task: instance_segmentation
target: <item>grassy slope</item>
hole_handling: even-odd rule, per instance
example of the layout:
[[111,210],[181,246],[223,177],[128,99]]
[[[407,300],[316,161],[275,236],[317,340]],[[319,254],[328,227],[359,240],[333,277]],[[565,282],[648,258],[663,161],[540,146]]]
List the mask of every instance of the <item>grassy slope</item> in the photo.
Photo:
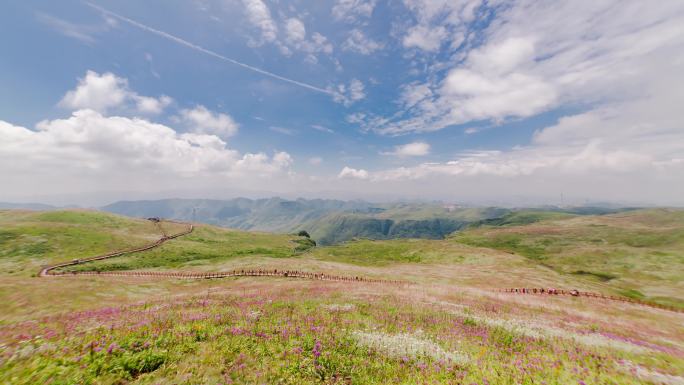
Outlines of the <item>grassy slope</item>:
[[571,274],[599,282],[604,286],[629,296],[651,299],[666,303],[684,306],[684,230],[684,210],[657,209],[653,210],[640,210],[602,216],[569,216],[531,219],[526,215],[510,219],[499,226],[483,226],[455,234],[450,240],[468,245],[491,248],[521,255],[534,262],[564,274]]
[[0,210],[0,274],[20,275],[24,276],[34,274],[38,271],[41,265],[54,263],[75,258],[81,258],[119,249],[145,244],[161,236],[152,222],[92,211],[61,211],[43,212],[8,210]]
[[158,248],[142,253],[76,266],[67,270],[127,270],[165,268],[176,269],[193,269],[201,265],[217,266],[228,261],[239,258],[255,258],[259,257],[276,258],[282,258],[294,256],[299,252],[296,248],[303,246],[296,242],[302,242],[303,238],[291,235],[275,234],[224,229],[200,224],[191,234],[167,243]]
[[[161,235],[156,227],[149,221],[93,211],[56,211],[50,212],[10,211],[0,211],[0,275],[34,275],[42,265],[91,256],[110,251],[142,245],[158,239]],[[174,268],[185,268],[240,257],[266,257],[279,258],[291,256],[307,248],[304,238],[297,236],[228,230],[209,226],[198,226],[193,233],[150,251],[74,267],[74,269],[128,270],[159,267]],[[184,226],[166,222],[162,225],[169,234],[183,230]]]
[[[474,288],[531,285],[560,285],[599,290],[610,284],[588,275],[563,274],[518,249],[511,255],[495,242],[495,249],[463,244],[497,239],[502,233],[551,238],[554,245],[567,238],[556,259],[583,243],[583,237],[601,235],[603,252],[626,247],[644,252],[680,253],[681,212],[647,211],[612,216],[549,219],[523,226],[485,227],[468,230],[463,238],[428,240],[357,241],[298,254],[292,252],[292,237],[231,231],[201,225],[195,234],[165,244],[164,249],[102,263],[113,263],[108,268],[165,268],[218,269],[249,265],[401,277],[419,284],[402,287],[274,279],[235,279],[194,281],[91,277],[39,279],[26,276],[42,261],[62,260],[62,252],[8,254],[12,250],[23,250],[35,243],[55,243],[60,250],[86,253],[112,246],[126,246],[119,234],[136,234],[131,243],[158,237],[147,222],[89,212],[51,214],[2,212],[2,230],[7,234],[0,248],[21,273],[0,271],[0,383],[79,383],[108,384],[345,383],[348,377],[355,383],[484,383],[497,384],[542,383],[647,383],[647,379],[634,377],[623,359],[647,369],[640,374],[656,372],[679,376],[684,370],[684,332],[681,328],[681,315],[645,308],[583,299],[501,295]],[[658,260],[650,269],[676,278],[678,267],[666,266]],[[89,237],[64,237],[59,234],[90,234],[88,230],[109,242],[92,242]],[[629,275],[641,285],[651,284],[651,278]],[[664,282],[661,288],[678,286],[676,282]],[[458,358],[458,362],[443,361],[444,357]],[[41,240],[33,238],[39,228]]]
[[[484,225],[461,232],[446,240],[401,239],[382,241],[360,240],[333,246],[316,248],[302,255],[298,249],[303,238],[285,235],[229,230],[208,226],[198,226],[192,234],[147,252],[73,267],[68,269],[87,270],[183,269],[196,270],[213,270],[265,266],[274,268],[333,269],[358,274],[365,269],[371,275],[403,276],[417,281],[466,282],[470,285],[485,286],[496,281],[497,287],[513,286],[551,285],[617,293],[681,306],[684,302],[682,278],[684,274],[684,212],[669,210],[643,210],[602,216],[581,216],[552,212],[515,212],[498,219],[483,221],[497,226]],[[5,275],[33,275],[41,264],[77,258],[148,242],[159,236],[150,222],[113,215],[87,211],[37,213],[4,211],[0,216],[3,225],[0,234],[0,269]],[[467,215],[482,216],[481,211]]]

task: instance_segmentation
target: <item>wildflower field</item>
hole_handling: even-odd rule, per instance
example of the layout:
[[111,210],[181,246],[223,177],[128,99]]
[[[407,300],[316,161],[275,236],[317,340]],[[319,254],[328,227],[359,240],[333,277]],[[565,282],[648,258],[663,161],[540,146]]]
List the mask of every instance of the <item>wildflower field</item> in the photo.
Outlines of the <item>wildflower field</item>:
[[[3,232],[14,234],[0,240],[0,255],[6,258],[0,288],[0,384],[543,384],[684,384],[684,314],[625,303],[579,297],[499,293],[491,288],[550,285],[608,292],[622,289],[592,276],[568,273],[543,266],[526,256],[499,249],[470,245],[471,240],[434,240],[363,241],[301,252],[294,249],[291,236],[246,233],[205,227],[185,239],[174,240],[152,252],[117,260],[94,262],[101,270],[131,268],[212,270],[247,267],[284,268],[403,280],[404,284],[318,281],[269,277],[254,277],[199,280],[83,276],[39,278],[23,273],[28,267],[59,259],[54,253],[18,254],[12,250],[26,250],[32,243],[40,242],[66,250],[99,251],[100,244],[66,240],[54,226],[74,232],[88,227],[83,218],[48,222],[34,214],[2,212]],[[110,216],[121,223],[92,228],[93,235],[122,247],[153,237],[154,230],[142,221]],[[673,303],[682,298],[675,281],[667,292]],[[630,285],[638,285],[638,273],[624,270]],[[636,289],[648,294],[653,282],[649,277]],[[485,229],[476,229],[468,236],[486,239]],[[177,255],[198,254],[197,260],[177,260]],[[666,274],[683,276],[675,263]],[[119,234],[137,234],[138,238],[115,237],[112,228]],[[677,248],[668,243],[668,253],[676,255]]]

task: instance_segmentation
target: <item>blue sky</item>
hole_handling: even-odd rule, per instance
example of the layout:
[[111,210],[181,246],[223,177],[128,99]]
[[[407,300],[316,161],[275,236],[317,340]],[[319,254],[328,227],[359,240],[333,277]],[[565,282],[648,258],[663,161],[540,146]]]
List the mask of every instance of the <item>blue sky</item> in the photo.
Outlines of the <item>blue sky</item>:
[[213,196],[260,194],[376,198],[410,198],[481,202],[533,201],[552,204],[564,192],[574,204],[594,200],[680,204],[684,191],[684,136],[677,101],[683,102],[684,5],[677,1],[663,1],[654,6],[635,1],[573,2],[454,0],[401,0],[270,1],[262,0],[127,1],[8,1],[0,13],[0,161],[8,185],[0,199],[93,202],[129,197]]

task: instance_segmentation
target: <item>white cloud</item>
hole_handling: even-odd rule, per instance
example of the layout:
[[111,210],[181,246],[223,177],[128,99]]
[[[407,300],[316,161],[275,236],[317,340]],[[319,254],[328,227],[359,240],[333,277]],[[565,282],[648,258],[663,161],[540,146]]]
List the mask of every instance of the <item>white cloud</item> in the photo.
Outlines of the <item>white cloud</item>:
[[333,46],[324,35],[318,32],[313,32],[310,39],[307,39],[307,29],[304,23],[301,19],[293,17],[286,19],[281,26],[285,36],[279,36],[279,29],[276,21],[272,18],[271,13],[266,3],[260,0],[242,0],[249,23],[260,31],[260,38],[255,41],[250,41],[250,45],[256,47],[260,46],[266,43],[274,44],[282,55],[286,56],[290,56],[296,51],[300,51],[304,53],[304,59],[307,63],[316,64],[318,61],[316,54],[331,54],[333,51]]
[[355,22],[364,19],[370,18],[373,12],[376,2],[375,0],[336,0],[332,10],[333,17],[337,20],[342,20],[348,22]]
[[165,95],[164,95],[159,98],[140,96],[135,97],[137,107],[138,111],[148,114],[159,114],[167,107],[173,102],[173,99]]
[[278,33],[278,28],[271,16],[270,10],[264,2],[260,0],[242,0],[248,21],[255,27],[259,29],[261,34],[261,39],[253,44],[260,45],[266,42],[272,42],[276,40]]
[[288,166],[291,161],[288,154],[277,154],[270,158],[264,154],[247,154],[241,157],[237,151],[227,148],[225,142],[215,135],[192,133],[179,134],[169,127],[138,118],[107,117],[93,110],[77,110],[67,119],[46,120],[37,124],[35,131],[0,121],[0,132],[4,140],[0,143],[0,158],[7,167],[8,174],[14,168],[33,169],[36,173],[53,172],[60,174],[77,174],[83,170],[95,171],[99,177],[106,178],[108,173],[119,174],[133,173],[130,176],[143,178],[154,174],[155,170],[175,175],[190,176],[194,174],[236,175],[248,172],[271,173]]
[[[496,151],[472,151],[457,155],[450,161],[369,172],[367,178],[377,190],[412,191],[434,187],[446,191],[453,189],[479,195],[489,189],[514,194],[557,196],[561,192],[591,199],[617,199],[684,203],[680,197],[684,192],[684,124],[681,119],[681,101],[684,97],[684,36],[680,31],[684,21],[684,4],[669,1],[656,8],[637,1],[572,4],[550,4],[521,0],[499,9],[490,26],[482,32],[482,45],[465,48],[443,72],[434,72],[425,82],[413,82],[402,87],[398,103],[404,110],[389,117],[357,112],[347,118],[366,129],[389,135],[437,130],[453,125],[479,121],[501,122],[509,118],[529,117],[562,106],[581,106],[586,111],[561,118],[558,122],[538,131],[527,144]],[[439,3],[423,1],[419,21],[429,20],[432,27],[445,24],[439,20],[450,17],[444,2],[433,8],[428,5]],[[463,129],[467,135],[480,131],[472,126]]]
[[42,13],[38,13],[36,17],[38,21],[54,29],[63,35],[80,41],[89,45],[96,42],[94,34],[101,30],[100,28],[72,23],[54,16]]
[[199,105],[191,109],[184,109],[180,111],[179,118],[194,132],[204,134],[213,134],[225,138],[233,135],[237,133],[239,126],[228,114],[212,112],[203,106]]
[[342,50],[356,52],[364,55],[368,55],[383,48],[383,45],[365,36],[363,32],[358,29],[353,29],[349,34],[348,38],[345,41],[342,46]]
[[[524,118],[565,105],[599,105],[623,100],[644,98],[653,78],[665,76],[657,67],[678,65],[684,42],[684,35],[678,32],[684,20],[684,5],[671,3],[655,8],[636,1],[591,3],[578,7],[568,5],[556,6],[521,0],[497,10],[496,17],[488,28],[481,32],[483,43],[473,48],[469,46],[457,53],[453,64],[421,84],[408,84],[405,93],[421,88],[425,92],[412,99],[403,94],[398,102],[411,109],[406,117],[382,119],[371,115],[362,124],[364,129],[392,135],[439,130],[449,126],[478,121],[501,122],[508,118]],[[418,26],[445,26],[448,30],[456,25],[452,20],[469,21],[473,14],[465,2],[425,1],[407,1],[407,6],[417,14]]]
[[358,179],[365,180],[369,178],[369,174],[366,170],[362,169],[356,169],[345,166],[338,175],[338,178],[343,179]]
[[74,110],[81,109],[91,109],[105,113],[111,109],[126,108],[130,105],[134,105],[138,112],[145,114],[159,114],[169,105],[173,102],[173,99],[164,95],[158,98],[142,96],[130,90],[128,86],[128,82],[125,78],[121,78],[109,72],[102,74],[92,71],[87,71],[85,77],[79,80],[77,87],[73,90],[68,91],[59,103],[60,106],[66,108]]
[[447,31],[444,27],[440,26],[434,28],[430,28],[422,25],[418,25],[411,28],[403,39],[402,42],[404,47],[409,48],[415,47],[426,51],[433,52],[438,51],[442,43],[447,37]]
[[324,160],[320,157],[313,157],[308,160],[309,164],[314,165],[320,165],[323,161]]
[[469,127],[465,129],[464,130],[464,134],[469,135],[475,134],[476,133],[480,131],[480,129],[475,127]]
[[401,94],[399,99],[400,103],[403,107],[407,109],[412,107],[424,100],[428,98],[432,97],[433,93],[429,86],[425,84],[415,83],[411,84],[403,85]]
[[286,135],[290,135],[291,136],[296,134],[297,132],[295,130],[283,127],[277,126],[270,126],[269,129],[271,131]]
[[334,133],[334,130],[324,126],[316,124],[314,124],[310,127],[318,131],[329,133]]
[[429,154],[431,146],[427,143],[423,142],[414,142],[403,145],[395,146],[394,150],[390,152],[384,152],[380,154],[387,155],[391,155],[400,157],[417,156],[424,156]]
[[0,159],[4,184],[1,193],[5,198],[23,199],[46,192],[55,196],[62,194],[100,194],[118,191],[160,191],[166,189],[200,189],[205,192],[238,185],[242,188],[261,188],[272,185],[275,179],[286,185],[292,160],[288,153],[277,152],[270,156],[264,153],[241,153],[226,146],[226,142],[214,135],[191,133],[179,134],[170,127],[143,119],[114,116],[107,117],[93,110],[77,110],[69,118],[41,121],[33,130],[0,121]]
[[102,15],[104,19],[102,23],[94,24],[83,24],[73,23],[63,19],[44,13],[38,12],[36,15],[36,19],[40,22],[48,26],[63,35],[77,40],[88,45],[91,45],[97,42],[96,36],[105,32],[118,25],[117,20],[106,15]]
[[364,84],[359,80],[354,78],[350,81],[349,85],[342,84],[338,84],[336,88],[331,90],[331,92],[334,92],[333,101],[344,104],[345,106],[349,106],[356,102],[365,98],[366,97]]
[[408,28],[402,39],[403,46],[407,48],[416,48],[432,53],[437,52],[444,43],[449,42],[448,48],[452,50],[458,49],[465,38],[468,25],[474,20],[476,11],[482,5],[482,0],[404,0],[404,5],[413,13],[417,23]]
[[286,21],[285,26],[285,30],[287,34],[287,39],[292,42],[299,42],[304,40],[306,36],[306,29],[302,21],[296,18],[291,18]]
[[93,71],[87,71],[86,76],[79,80],[78,86],[74,90],[68,91],[59,104],[63,107],[73,109],[88,108],[104,112],[108,109],[121,106],[129,96],[128,85],[126,79],[120,78],[111,73],[105,73],[101,75]]
[[[472,151],[461,154],[451,161],[439,163],[424,163],[417,166],[388,169],[367,174],[367,179],[380,185],[400,183],[405,188],[413,181],[421,185],[434,183],[444,189],[454,186],[472,191],[482,191],[486,187],[498,189],[506,187],[508,193],[553,195],[562,190],[577,196],[599,199],[641,200],[664,203],[684,203],[679,197],[684,191],[684,181],[679,176],[684,174],[684,127],[679,119],[673,118],[679,107],[676,101],[684,98],[684,89],[680,87],[668,88],[658,97],[653,97],[647,102],[640,100],[616,104],[563,118],[556,124],[545,128],[536,133],[531,144],[504,151]],[[666,88],[666,82],[654,86]]]

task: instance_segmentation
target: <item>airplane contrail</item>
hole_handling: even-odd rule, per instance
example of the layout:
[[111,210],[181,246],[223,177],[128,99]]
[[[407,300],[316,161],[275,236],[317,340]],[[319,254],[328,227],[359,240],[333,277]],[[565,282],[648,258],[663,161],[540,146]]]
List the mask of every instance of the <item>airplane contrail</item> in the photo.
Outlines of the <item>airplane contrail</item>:
[[205,48],[163,31],[151,27],[111,11],[92,3],[85,1],[84,4],[101,12],[124,22],[151,33],[184,46],[224,61],[264,75],[270,77],[299,86],[314,91],[324,93],[329,95],[336,96],[335,92],[328,90],[309,84],[285,77],[241,62],[230,58]]

